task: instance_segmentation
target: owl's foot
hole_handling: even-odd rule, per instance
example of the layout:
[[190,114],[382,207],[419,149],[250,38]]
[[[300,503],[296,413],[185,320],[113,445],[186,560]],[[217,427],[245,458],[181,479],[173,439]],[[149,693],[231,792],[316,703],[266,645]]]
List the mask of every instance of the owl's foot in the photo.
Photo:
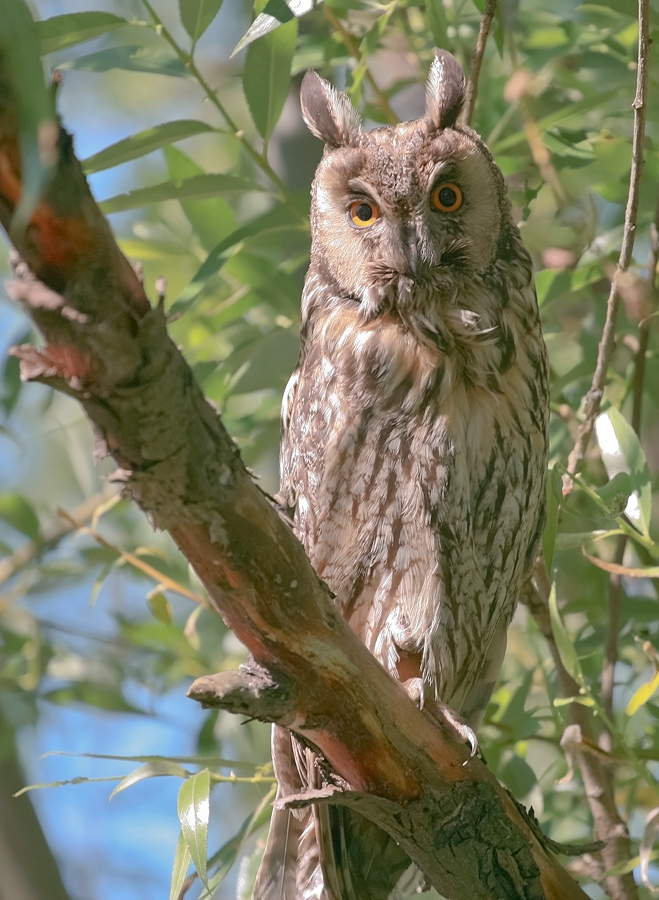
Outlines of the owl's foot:
[[443,722],[451,728],[465,743],[469,743],[471,750],[470,756],[474,757],[478,750],[478,740],[474,731],[463,718],[448,706],[439,701],[435,701],[440,712]]
[[404,686],[412,700],[422,709],[426,708],[436,718],[451,729],[462,742],[470,744],[472,758],[478,750],[478,740],[474,731],[462,717],[447,705],[436,699],[426,698],[425,685],[420,677],[406,679]]

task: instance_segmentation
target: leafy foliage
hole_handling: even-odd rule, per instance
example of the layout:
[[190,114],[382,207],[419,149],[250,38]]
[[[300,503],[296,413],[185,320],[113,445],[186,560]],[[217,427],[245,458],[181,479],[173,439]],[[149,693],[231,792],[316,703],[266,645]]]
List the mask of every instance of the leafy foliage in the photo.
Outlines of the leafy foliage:
[[[657,339],[655,273],[647,270],[659,178],[657,65],[652,59],[644,176],[633,265],[623,280],[617,348],[585,467],[564,497],[563,477],[595,366],[609,288],[620,246],[628,187],[638,31],[635,8],[624,0],[601,4],[521,2],[501,5],[485,54],[474,121],[504,172],[526,245],[535,259],[537,288],[552,370],[551,478],[543,549],[551,575],[550,611],[555,645],[612,763],[606,772],[648,878],[659,795],[656,776],[659,669],[657,478],[659,471],[659,343]],[[127,84],[158,105],[156,125],[138,119],[135,131],[87,157],[86,172],[113,175],[106,213],[130,213],[114,221],[124,252],[143,263],[147,285],[164,275],[172,328],[206,393],[217,404],[247,463],[263,474],[265,488],[275,490],[279,406],[282,389],[296,360],[299,297],[309,252],[308,183],[321,149],[305,135],[293,102],[301,73],[311,66],[346,88],[372,124],[420,113],[424,78],[435,44],[452,50],[468,71],[483,3],[349,0],[257,2],[234,57],[219,56],[213,40],[237,13],[217,0],[167,0],[157,5],[138,0],[138,19],[92,9],[44,20],[36,28],[42,51],[57,68],[103,75],[104,106],[128,103]],[[13,726],[38,719],[41,701],[114,711],[146,711],[127,697],[127,685],[134,679],[158,695],[202,673],[235,666],[241,655],[168,540],[151,536],[137,514],[105,492],[85,501],[100,485],[86,461],[89,447],[75,410],[37,388],[22,389],[12,360],[2,362],[0,441],[8,447],[0,497],[0,542],[7,555],[0,567],[1,686],[15,698]],[[557,840],[590,839],[592,827],[579,775],[561,745],[571,707],[544,638],[525,606],[512,625],[506,662],[480,738],[489,765],[521,802],[532,804],[544,830]],[[149,761],[116,790],[162,774],[185,778],[179,799],[182,833],[175,859],[171,898],[178,896],[192,861],[204,883],[201,896],[210,896],[237,860],[243,898],[254,870],[250,837],[267,820],[269,796],[249,794],[250,815],[235,804],[231,836],[207,862],[208,799],[222,769],[200,758],[193,771],[174,761]],[[111,614],[111,642],[70,641],[43,620],[40,599],[81,583]],[[196,737],[199,752],[214,753],[230,739],[227,722],[210,715]],[[148,601],[130,612],[113,595],[126,589],[130,578]],[[185,109],[172,116],[159,97],[185,89]],[[601,692],[606,664],[615,668],[615,691]],[[14,340],[23,340],[24,322],[10,320]],[[246,781],[267,782],[262,770],[251,768]],[[57,503],[75,510],[67,520],[55,515]],[[659,26],[656,3],[650,14],[655,43]],[[263,759],[267,737],[263,728],[255,739]],[[26,443],[31,471],[19,464]],[[44,416],[56,426],[43,433]]]

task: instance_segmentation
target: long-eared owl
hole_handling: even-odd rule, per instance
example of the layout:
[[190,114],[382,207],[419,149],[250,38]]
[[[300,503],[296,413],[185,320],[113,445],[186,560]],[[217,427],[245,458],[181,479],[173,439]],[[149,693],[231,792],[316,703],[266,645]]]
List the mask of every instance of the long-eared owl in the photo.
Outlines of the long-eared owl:
[[[326,145],[311,191],[312,254],[302,299],[301,356],[284,395],[281,452],[281,494],[292,511],[294,528],[317,572],[334,593],[337,606],[372,653],[426,708],[440,716],[446,705],[474,730],[481,721],[503,658],[507,630],[523,580],[533,564],[543,524],[548,422],[547,366],[529,258],[513,220],[502,174],[479,135],[457,121],[464,95],[464,73],[450,53],[438,51],[428,77],[425,115],[418,120],[365,132],[349,99],[311,71],[304,77],[301,101],[305,123]],[[402,895],[410,861],[387,835],[345,809],[327,807],[294,813],[276,809],[253,897],[257,900],[379,900]],[[315,782],[314,754],[281,728],[273,731],[273,756],[283,795]]]

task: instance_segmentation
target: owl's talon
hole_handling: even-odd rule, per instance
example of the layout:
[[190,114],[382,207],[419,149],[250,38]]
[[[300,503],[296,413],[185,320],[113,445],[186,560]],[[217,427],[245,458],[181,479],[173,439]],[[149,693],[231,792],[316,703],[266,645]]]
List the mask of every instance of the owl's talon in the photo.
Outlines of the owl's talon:
[[471,749],[470,758],[474,757],[478,750],[478,739],[473,729],[469,726],[465,720],[449,707],[438,701],[438,707],[444,722],[461,738],[464,743],[469,743]]
[[460,715],[448,706],[440,701],[431,699],[426,702],[425,684],[422,678],[415,677],[405,680],[403,684],[410,697],[420,709],[424,708],[452,730],[462,742],[469,743],[471,749],[470,758],[474,757],[478,750],[478,740],[475,732]]
[[422,678],[414,677],[406,680],[403,684],[411,699],[415,702],[419,709],[423,709],[425,704],[425,686]]

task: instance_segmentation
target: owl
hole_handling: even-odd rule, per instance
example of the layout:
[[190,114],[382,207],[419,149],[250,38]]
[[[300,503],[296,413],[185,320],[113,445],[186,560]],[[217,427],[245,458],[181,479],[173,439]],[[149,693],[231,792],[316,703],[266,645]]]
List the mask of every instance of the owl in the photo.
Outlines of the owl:
[[[376,658],[432,715],[478,728],[505,652],[506,634],[522,583],[533,564],[543,526],[548,422],[547,364],[529,258],[514,223],[503,177],[481,137],[457,121],[464,95],[464,74],[451,53],[438,51],[428,76],[425,115],[417,120],[364,132],[351,101],[312,71],[303,79],[301,101],[304,122],[326,145],[311,191],[312,253],[302,299],[300,360],[283,397],[280,491],[292,513],[293,526],[319,576],[328,584],[343,615]],[[253,898],[257,900],[385,900],[415,889],[407,857],[391,838],[355,814],[336,806],[294,812],[275,810]],[[283,729],[274,728],[273,755],[281,796],[318,784],[317,756]]]

